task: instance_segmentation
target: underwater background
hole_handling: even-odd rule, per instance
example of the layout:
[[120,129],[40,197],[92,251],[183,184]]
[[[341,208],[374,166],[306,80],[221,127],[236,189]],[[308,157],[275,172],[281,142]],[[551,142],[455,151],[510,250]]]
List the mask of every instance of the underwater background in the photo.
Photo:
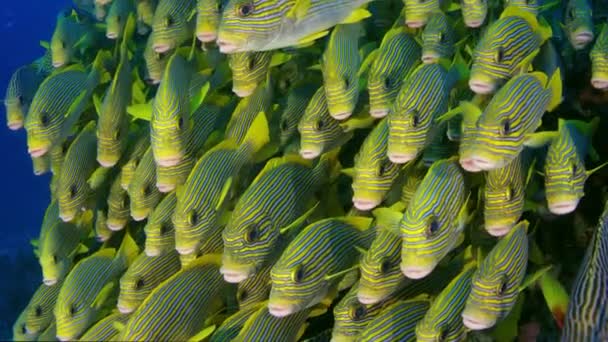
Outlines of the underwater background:
[[[0,131],[0,144],[4,151],[3,166],[0,170],[0,176],[5,180],[3,188],[3,197],[0,201],[0,220],[1,224],[0,255],[0,294],[0,340],[9,340],[12,336],[12,325],[20,312],[27,303],[32,294],[39,285],[41,274],[29,241],[38,235],[41,222],[50,197],[49,188],[50,175],[36,176],[32,173],[31,160],[26,149],[26,136],[24,131],[14,132],[3,127]],[[0,8],[0,38],[3,50],[0,54],[0,83],[3,92],[14,70],[20,66],[28,63],[44,53],[44,49],[38,43],[42,40],[49,40],[55,27],[57,14],[62,9],[72,4],[70,0],[28,0],[26,1],[2,1]],[[5,117],[5,107],[1,105],[0,116]]]

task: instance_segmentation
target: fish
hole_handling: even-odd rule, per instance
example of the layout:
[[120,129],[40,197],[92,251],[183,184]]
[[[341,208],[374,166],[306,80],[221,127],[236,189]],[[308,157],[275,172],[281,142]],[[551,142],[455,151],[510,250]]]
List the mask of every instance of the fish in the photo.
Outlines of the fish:
[[390,161],[386,155],[389,131],[388,124],[388,118],[383,118],[372,130],[366,138],[354,159],[355,164],[352,170],[353,176],[353,180],[352,184],[353,194],[352,200],[354,205],[358,210],[367,211],[371,210],[381,203],[397,178],[401,170],[401,166]]
[[584,48],[594,40],[593,19],[593,10],[591,2],[587,0],[569,0],[565,7],[564,22],[564,26],[568,39],[576,51]]
[[108,228],[106,221],[107,217],[107,210],[102,210],[100,209],[95,211],[95,223],[94,227],[96,240],[100,242],[105,242],[109,240],[115,232]]
[[39,176],[47,173],[52,170],[51,169],[51,161],[50,156],[44,156],[40,157],[33,157],[31,158],[32,162],[32,166],[33,174]]
[[159,0],[154,15],[152,22],[152,27],[153,33],[152,44],[153,50],[157,53],[164,53],[176,48],[193,37],[195,21],[193,19],[191,14],[195,10],[196,4],[196,0]]
[[137,168],[143,157],[150,145],[149,127],[146,127],[139,132],[132,135],[133,141],[129,143],[128,149],[124,155],[127,156],[122,164],[120,177],[121,186],[123,189],[128,191],[130,185],[132,181]]
[[390,161],[396,164],[403,164],[416,158],[430,142],[436,133],[436,127],[435,122],[437,118],[448,110],[449,93],[453,86],[461,79],[466,78],[466,67],[461,55],[456,55],[449,69],[440,64],[421,64],[406,78],[399,92],[388,117],[389,135],[388,139],[387,154]]
[[608,57],[606,57],[608,49],[608,24],[601,25],[601,30],[589,54],[591,62],[592,75],[591,78],[591,83],[594,88],[602,90],[608,89]]
[[465,339],[467,333],[463,324],[461,314],[464,309],[465,301],[469,295],[471,287],[471,280],[476,268],[475,263],[470,263],[450,282],[432,302],[428,310],[422,319],[417,323],[415,331],[417,341],[435,341],[439,340],[452,341],[457,341]]
[[267,305],[262,305],[259,309],[249,317],[234,340],[235,342],[256,341],[298,341],[303,334],[306,327],[305,323],[310,314],[311,309],[306,309],[285,317],[279,318],[272,314]]
[[134,221],[141,221],[146,219],[161,199],[161,194],[156,185],[156,171],[151,147],[149,147],[143,155],[133,175],[133,178],[128,188],[128,193],[130,200],[130,214]]
[[137,30],[138,34],[143,35],[147,34],[150,30],[152,26],[154,14],[159,0],[135,0],[136,4],[137,24]]
[[372,242],[374,235],[374,229],[368,229],[372,219],[363,217],[342,217],[323,219],[311,224],[302,230],[288,245],[272,268],[271,273],[272,286],[268,304],[268,312],[275,317],[285,317],[304,310],[322,302],[325,297],[330,297],[337,289],[338,284],[345,270],[352,268],[357,262],[359,255],[358,248],[367,249]]
[[463,135],[459,150],[461,166],[468,172],[486,171],[503,167],[512,161],[523,149],[531,134],[540,126],[542,117],[546,111],[552,112],[562,101],[562,87],[559,70],[556,70],[550,78],[542,72],[535,72],[519,75],[509,80],[491,99],[483,111],[477,105],[462,101],[460,107],[463,112]]
[[313,81],[314,82],[303,82],[295,85],[290,88],[286,96],[286,103],[280,115],[279,125],[280,133],[280,144],[284,147],[298,138],[297,126],[304,114],[308,104],[320,85]]
[[13,326],[13,340],[18,341],[35,341],[44,331],[48,327],[53,323],[54,319],[53,311],[62,283],[59,282],[53,285],[41,284],[34,293],[28,303],[19,316]]
[[238,97],[247,97],[252,95],[259,85],[263,84],[271,67],[275,67],[284,63],[290,59],[290,55],[280,52],[262,51],[260,52],[251,52],[237,53],[228,55],[228,61],[232,74],[232,81],[233,85],[232,90]]
[[238,177],[245,167],[253,161],[255,153],[261,150],[269,141],[268,126],[265,113],[260,112],[254,120],[241,144],[232,139],[225,140],[206,152],[197,162],[184,185],[183,191],[179,194],[175,211],[172,219],[175,229],[175,247],[180,254],[185,255],[199,251],[204,242],[216,241],[219,237],[218,246],[209,246],[209,248],[221,248],[221,231],[218,226],[222,215],[225,214],[224,206],[231,188],[238,183]]
[[106,222],[107,228],[113,231],[118,231],[123,229],[129,221],[130,215],[130,199],[127,191],[121,187],[122,175],[120,172],[113,181],[107,198],[107,215]]
[[146,81],[154,85],[159,84],[162,78],[165,69],[169,59],[173,55],[168,52],[169,51],[160,53],[154,50],[153,46],[155,39],[155,34],[153,31],[148,37],[148,38],[143,54],[146,66]]
[[465,327],[472,330],[488,329],[508,315],[515,304],[521,290],[520,286],[524,279],[528,261],[528,242],[527,231],[529,224],[526,220],[519,222],[508,234],[501,238],[479,265],[471,280],[471,290],[466,302],[462,317]]
[[345,120],[351,116],[358,101],[359,95],[359,71],[362,61],[359,52],[359,38],[364,35],[365,31],[361,23],[356,23],[352,24],[344,24],[338,25],[333,29],[328,41],[320,63],[323,76],[325,92],[328,110],[332,118],[339,120]]
[[608,207],[606,205],[599,219],[597,228],[587,246],[585,254],[576,274],[570,295],[570,301],[568,305],[561,337],[561,341],[586,340],[600,341],[608,337],[608,332],[605,325],[605,313],[608,306],[608,299],[605,294],[608,290],[608,255],[606,251],[608,247]]
[[273,83],[271,79],[267,78],[263,84],[257,87],[251,96],[241,98],[231,115],[224,133],[224,139],[233,139],[236,143],[241,143],[249,130],[253,121],[260,112],[265,113],[270,124],[273,120],[272,105],[274,94]]
[[456,157],[438,161],[433,164],[418,187],[406,210],[399,224],[402,238],[401,269],[404,275],[411,279],[419,279],[428,275],[446,255],[462,241],[464,226],[468,218],[468,211],[467,207],[468,199],[465,184],[464,173],[458,164]]
[[260,303],[268,300],[269,294],[271,289],[270,272],[271,266],[266,266],[255,274],[241,282],[238,285],[236,297],[240,311],[247,310],[252,307],[254,307]]
[[336,153],[326,155],[315,165],[296,154],[271,159],[239,198],[226,227],[222,233],[224,248],[221,271],[227,283],[241,282],[275,261],[280,251],[285,248],[288,232],[293,229],[301,226],[316,208],[316,194],[324,185],[329,183],[332,171],[335,173]]
[[429,168],[422,163],[417,163],[415,164],[408,164],[406,176],[401,187],[400,201],[403,207],[403,208],[407,208],[417,189],[420,184],[424,178]]
[[[474,28],[478,28],[482,26],[486,20],[488,13],[489,6],[488,2],[481,0],[463,0],[461,4],[461,10],[464,23],[467,27]],[[510,0],[506,0],[504,2],[506,3]],[[508,3],[511,5],[511,2]]]
[[538,52],[542,44],[552,36],[551,28],[544,22],[539,23],[536,17],[532,14],[514,6],[508,6],[502,13],[499,19],[491,24],[474,49],[469,81],[469,86],[472,91],[478,94],[488,94],[496,92],[504,82],[516,75],[521,71],[526,71],[531,61]]
[[562,3],[558,1],[542,0],[505,0],[505,6],[515,6],[521,9],[529,12],[535,15],[542,11],[553,7]]
[[196,18],[196,28],[195,33],[198,40],[204,43],[214,42],[217,39],[218,31],[222,13],[228,1],[229,0],[198,0],[196,8],[197,15]]
[[94,192],[92,177],[98,166],[95,159],[97,140],[95,132],[96,126],[95,121],[89,121],[78,135],[74,141],[69,147],[62,165],[57,186],[56,194],[59,206],[59,217],[65,222],[72,221],[81,209],[88,206],[88,201]]
[[236,312],[224,320],[220,326],[214,331],[209,340],[209,342],[217,342],[232,341],[237,337],[241,330],[244,325],[251,316],[259,310],[263,303],[258,303],[257,305],[253,305],[246,308],[241,308]]
[[[135,28],[135,20],[132,14],[127,19],[125,16],[124,31],[120,31],[123,36],[120,48],[120,61],[116,73],[101,102],[94,96],[93,97],[99,117],[98,119],[97,132],[98,143],[97,150],[97,160],[100,165],[104,167],[112,167],[117,163],[126,147],[129,128],[129,119],[126,110],[132,99],[132,85],[133,81],[132,70],[129,59],[129,52],[127,44],[132,35]],[[118,3],[132,0],[115,0],[112,7]]]
[[42,334],[39,335],[38,340],[39,341],[55,341],[57,340],[56,335],[56,323],[52,322],[47,329],[44,330]]
[[171,218],[177,202],[176,192],[174,191],[166,195],[160,202],[149,216],[144,229],[146,237],[145,242],[145,247],[144,251],[147,256],[152,257],[157,257],[170,252],[175,249],[174,228]]
[[152,291],[164,281],[180,270],[181,266],[178,253],[174,250],[159,256],[150,257],[143,253],[137,256],[129,267],[120,279],[120,290],[116,306],[121,314],[129,314],[136,310]]
[[95,30],[86,19],[82,20],[74,11],[70,13],[60,13],[57,18],[56,26],[49,45],[52,57],[52,64],[54,68],[59,68],[76,61],[86,49],[94,46],[96,38],[96,34]]
[[9,129],[15,131],[23,128],[24,121],[37,90],[46,77],[46,73],[40,72],[33,64],[28,64],[17,69],[12,75],[9,81],[5,95],[4,102],[6,113],[6,122]]
[[118,251],[112,248],[104,248],[79,261],[65,279],[59,293],[54,310],[57,327],[57,339],[64,341],[77,339],[94,323],[103,317],[101,312],[109,306],[113,306],[118,288],[118,279],[139,252],[136,244],[129,234],[126,234]]
[[417,324],[424,316],[429,307],[429,300],[423,300],[411,299],[413,300],[400,301],[392,305],[385,308],[378,316],[373,319],[361,333],[359,338],[363,341],[382,340],[409,341],[416,339],[415,329]]
[[87,105],[95,88],[109,76],[103,64],[109,57],[108,52],[103,50],[98,53],[89,73],[80,65],[62,68],[45,79],[37,90],[31,103],[25,123],[27,134],[28,153],[34,157],[40,157],[46,154],[53,146],[61,144],[77,121]]
[[379,47],[375,52],[371,52],[367,59],[373,59],[368,75],[367,85],[370,101],[370,115],[375,118],[380,118],[384,117],[388,114],[392,104],[396,98],[405,78],[419,63],[421,56],[421,48],[405,27],[397,27],[391,29],[385,34]]
[[[421,34],[422,46],[422,51],[421,58],[422,62],[427,64],[436,63],[441,59],[452,59],[455,53],[455,46],[458,38],[456,25],[447,15],[442,12],[432,12],[428,22],[425,26]],[[468,1],[462,1],[462,11],[464,16],[466,5]],[[476,1],[480,3],[486,3],[483,1]]]
[[[113,0],[110,6],[108,14],[105,19],[106,25],[106,37],[112,40],[123,39],[123,34],[127,25],[128,18],[132,15],[135,15],[136,8],[135,7],[134,0]],[[133,25],[133,31],[135,31],[136,22],[134,20]]]
[[[204,327],[205,319],[209,317],[223,306],[221,294],[223,284],[221,275],[218,271],[220,263],[220,256],[216,254],[209,254],[198,258],[188,267],[174,274],[153,290],[139,307],[133,313],[119,336],[119,340],[124,341],[159,340],[187,340],[192,337]],[[186,301],[188,305],[182,305]]]
[[356,23],[372,15],[363,7],[372,0],[334,0],[308,1],[264,0],[254,3],[237,0],[229,0],[223,10],[218,31],[217,43],[221,52],[227,54],[250,51],[267,51],[292,46],[309,44],[328,34],[328,29],[340,23]]
[[118,312],[109,315],[97,322],[93,325],[81,336],[80,341],[111,341],[115,339],[119,333],[119,330],[115,329],[117,325],[124,325],[128,320],[130,316]]

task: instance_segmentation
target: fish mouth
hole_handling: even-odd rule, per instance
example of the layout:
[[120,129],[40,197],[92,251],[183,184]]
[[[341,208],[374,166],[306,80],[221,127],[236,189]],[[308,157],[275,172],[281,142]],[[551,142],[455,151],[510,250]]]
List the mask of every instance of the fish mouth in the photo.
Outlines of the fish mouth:
[[472,91],[478,94],[489,94],[493,92],[495,87],[491,84],[483,81],[477,80],[470,80],[469,82],[469,86]]
[[229,269],[223,266],[221,266],[219,272],[224,275],[224,280],[229,283],[239,283],[249,278],[249,274],[247,273],[248,272]]
[[361,211],[367,211],[371,210],[376,207],[380,204],[380,201],[369,200],[353,198],[353,204],[355,208]]
[[463,320],[463,324],[468,328],[472,330],[483,330],[489,328],[493,326],[493,322],[487,321],[483,321],[470,316],[463,312],[462,316]]
[[418,20],[406,19],[406,21],[405,22],[408,27],[413,28],[420,28],[425,25],[426,22],[422,20]]
[[226,39],[218,38],[216,43],[219,47],[219,51],[224,54],[229,54],[238,52],[238,46],[235,44],[225,40]]
[[170,45],[166,44],[154,44],[153,46],[153,50],[157,53],[165,53],[171,49]]
[[582,48],[593,40],[594,36],[593,32],[588,31],[585,31],[581,32],[577,32],[572,35],[573,46],[578,49]]
[[65,65],[65,62],[52,62],[52,66],[55,68],[59,68]]
[[48,170],[34,170],[33,174],[37,176],[43,175],[44,174],[48,172]]
[[120,304],[117,304],[117,308],[121,314],[129,314],[135,310],[132,308],[128,308]]
[[113,40],[118,38],[118,34],[115,32],[107,32],[106,36],[108,39],[112,39]]
[[144,251],[146,255],[146,256],[151,257],[155,257],[160,255],[161,254],[159,250],[151,248],[145,248]]
[[66,222],[70,222],[71,221],[75,218],[75,214],[71,213],[60,213],[59,217],[60,217],[62,221]]
[[487,232],[491,235],[495,237],[501,237],[505,235],[511,230],[512,226],[513,225],[488,225],[486,224],[485,228]]
[[294,313],[295,311],[294,307],[287,305],[273,304],[269,303],[268,306],[268,312],[272,315],[278,318],[280,318],[288,316]]
[[176,186],[174,184],[170,184],[158,183],[156,185],[158,189],[161,193],[166,193],[171,191],[175,189]]
[[242,98],[250,96],[252,93],[253,95],[254,90],[250,89],[237,88],[233,87],[232,92],[233,90],[233,93]]
[[422,58],[422,62],[425,64],[429,64],[436,63],[439,59],[439,55],[434,53],[425,53],[427,54],[423,54],[421,58]]
[[374,109],[370,110],[370,115],[375,118],[382,118],[388,115],[389,109],[385,108],[381,108],[383,109]]
[[478,28],[483,24],[484,20],[476,19],[478,20],[465,20],[465,24],[467,27],[474,28]]
[[107,168],[113,167],[118,162],[115,160],[110,160],[98,157],[97,160],[97,161],[102,167]]
[[572,212],[577,208],[579,201],[577,200],[571,200],[569,201],[565,201],[554,203],[548,204],[549,210],[552,213],[556,215],[563,215],[568,214]]
[[469,172],[473,172],[486,171],[492,170],[498,168],[498,163],[492,162],[487,159],[479,157],[472,157],[470,158],[461,158],[460,163],[463,169]]
[[43,283],[47,286],[52,286],[56,284],[57,283],[57,279],[48,278],[44,278],[43,281]]
[[305,159],[314,159],[318,157],[321,153],[321,151],[317,150],[305,149],[301,149],[300,151],[300,155]]
[[368,305],[372,305],[377,303],[381,301],[381,300],[379,297],[366,294],[362,293],[359,292],[357,295],[358,300],[361,304]]
[[390,161],[396,164],[404,164],[416,158],[417,154],[413,153],[398,153],[392,152],[387,154]]
[[110,238],[105,236],[99,235],[96,236],[97,241],[102,242],[102,243],[108,240]]
[[174,157],[169,157],[159,158],[155,159],[158,166],[165,167],[172,167],[178,165],[182,160],[182,156],[178,156]]
[[421,279],[425,277],[431,273],[433,269],[434,268],[424,268],[417,266],[407,266],[401,265],[401,270],[402,272],[407,278],[412,279]]
[[125,226],[126,224],[121,223],[117,223],[107,222],[106,220],[106,226],[112,231],[118,231],[122,230]]
[[59,341],[64,342],[72,340],[70,339],[72,338],[64,337],[57,335],[56,337]]
[[144,220],[148,217],[148,213],[137,213],[131,212],[131,216],[133,219],[134,220],[139,222]]
[[195,248],[193,247],[177,247],[176,245],[176,249],[180,255],[187,255],[191,254],[195,252]]
[[337,120],[344,120],[348,118],[352,115],[352,112],[339,112],[341,113],[337,113],[331,114],[332,117]]
[[215,41],[217,39],[217,35],[216,33],[206,32],[200,32],[202,33],[198,33],[197,36],[198,40],[204,43],[211,42]]
[[23,121],[12,121],[7,123],[7,127],[11,130],[15,131],[21,129],[23,126]]
[[597,78],[592,78],[591,83],[593,87],[597,89],[604,90],[608,89],[608,81],[607,79]]
[[29,153],[31,157],[38,158],[44,156],[48,151],[49,150],[48,147],[40,147],[38,148],[32,148],[28,149],[28,153]]

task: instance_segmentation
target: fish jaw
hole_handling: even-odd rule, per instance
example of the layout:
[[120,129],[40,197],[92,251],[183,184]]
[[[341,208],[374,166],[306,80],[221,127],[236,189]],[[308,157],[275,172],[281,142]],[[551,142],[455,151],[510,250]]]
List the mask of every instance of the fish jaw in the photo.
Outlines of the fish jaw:
[[482,318],[480,314],[476,314],[473,310],[469,310],[468,311],[466,307],[463,313],[462,312],[463,323],[466,327],[472,330],[483,330],[491,327],[495,325],[496,320],[486,319]]
[[423,63],[425,64],[429,64],[436,63],[439,61],[440,55],[434,52],[424,52],[421,58]]
[[23,128],[23,120],[13,120],[15,121],[11,121],[7,122],[7,126],[10,130],[15,131],[19,130],[19,129]]
[[582,49],[594,39],[594,35],[592,31],[587,29],[579,29],[574,32],[570,35],[570,39],[574,48],[578,50]]
[[552,201],[548,199],[548,206],[550,212],[556,215],[565,215],[573,212],[577,207],[580,199],[573,199],[568,200]]
[[197,33],[197,39],[202,42],[205,43],[212,42],[216,40],[217,38],[217,34],[214,32],[201,32]]
[[300,149],[300,155],[305,159],[311,160],[312,159],[319,157],[322,151],[322,148],[315,146],[302,146]]
[[224,280],[229,283],[239,283],[249,278],[254,274],[256,269],[255,265],[241,262],[236,260],[225,251],[224,251],[222,259],[222,265],[219,271],[224,276]]
[[375,109],[370,109],[370,115],[374,118],[383,118],[388,115],[389,111],[389,109],[387,108],[373,108]]
[[32,158],[37,158],[44,156],[49,150],[49,147],[47,146],[42,146],[38,147],[32,147],[28,148],[28,152]]

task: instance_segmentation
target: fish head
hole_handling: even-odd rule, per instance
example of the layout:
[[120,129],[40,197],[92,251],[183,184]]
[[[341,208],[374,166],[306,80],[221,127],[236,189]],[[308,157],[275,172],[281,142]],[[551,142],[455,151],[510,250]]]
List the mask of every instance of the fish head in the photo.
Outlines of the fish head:
[[324,151],[330,150],[337,141],[345,135],[338,121],[330,116],[325,98],[324,88],[322,86],[313,97],[307,107],[304,115],[298,124],[298,131],[300,134],[300,153],[304,159],[314,159],[321,155]]
[[357,294],[358,302],[370,305],[378,303],[390,296],[402,284],[404,279],[400,269],[401,237],[391,232],[385,231],[381,231],[374,240],[367,252],[361,260],[360,267],[360,280]]
[[202,239],[206,237],[205,232],[213,230],[218,223],[218,219],[217,212],[208,205],[198,205],[195,203],[178,203],[173,216],[173,222],[175,230],[175,249],[182,255],[186,255],[195,254],[200,248],[203,242]]
[[272,223],[268,217],[259,212],[255,214],[249,211],[234,215],[231,221],[222,232],[222,236],[224,243],[224,252],[220,272],[224,275],[224,279],[228,282],[233,283],[239,283],[247,279],[252,276],[262,268],[262,266],[269,262],[272,254],[280,238],[280,232]]
[[564,12],[564,22],[569,39],[573,47],[577,50],[583,49],[586,46],[593,41],[594,37],[592,14],[592,10],[589,4],[586,0],[569,0]]
[[465,25],[471,28],[479,28],[485,21],[487,15],[488,9],[488,5],[487,1],[483,0],[463,0],[461,4],[461,8]]
[[61,246],[52,246],[52,242],[45,242],[45,247],[41,249],[41,253],[39,258],[39,262],[42,268],[43,282],[45,285],[50,286],[56,284],[66,276],[73,264],[73,260],[63,251],[57,248]]
[[23,96],[19,95],[11,98],[6,98],[4,101],[6,111],[7,119],[7,127],[11,130],[18,130],[22,128],[24,124],[24,118],[29,108],[23,101]]
[[608,54],[605,52],[608,51],[608,26],[605,27],[599,35],[589,55],[591,60],[591,67],[592,71],[591,82],[594,88],[602,90],[608,89]]
[[[455,38],[453,33],[454,29],[450,24],[446,16],[442,12],[438,12],[432,14],[427,24],[424,28],[421,35],[422,41],[422,62],[427,64],[436,63],[442,58],[451,59],[454,53],[454,42]],[[464,4],[468,1],[463,1],[463,14],[464,12]],[[477,2],[486,2],[477,0]]]
[[59,287],[62,285],[58,284],[57,285],[50,287],[43,285],[34,294],[31,301],[21,314],[13,326],[14,337],[21,337],[24,339],[16,339],[14,340],[27,341],[36,341],[38,337],[47,327],[53,320],[53,316],[54,294],[58,293]]
[[59,18],[57,25],[50,42],[50,49],[53,68],[59,68],[70,63],[72,61],[74,54],[73,42],[68,41],[70,36],[69,29],[68,18]]
[[229,65],[232,71],[233,92],[240,97],[247,97],[253,94],[257,87],[265,80],[268,70],[273,52],[269,51],[263,51],[259,52],[246,52],[230,54],[228,57],[229,61]]
[[59,206],[59,217],[65,222],[70,222],[82,211],[85,206],[87,200],[92,192],[85,179],[76,175],[65,172],[61,172],[56,192]]
[[149,220],[147,224],[144,228],[146,235],[145,247],[144,251],[149,257],[158,256],[172,250],[174,245],[174,226],[169,216],[163,220]]
[[548,206],[550,211],[555,214],[560,215],[567,214],[575,210],[580,200],[584,195],[584,188],[585,182],[588,177],[583,160],[577,155],[576,148],[571,137],[564,134],[560,134],[556,141],[550,144],[545,161],[545,192]]
[[27,142],[29,154],[33,157],[40,157],[46,154],[53,147],[54,143],[60,135],[60,129],[63,118],[56,115],[45,109],[39,110],[30,110],[25,121],[25,128],[27,132]]
[[195,32],[198,39],[203,43],[216,41],[217,37],[219,24],[221,16],[226,0],[213,0],[209,1],[198,1],[197,7],[196,30]]
[[38,336],[41,332],[30,331],[26,321],[27,312],[29,308],[26,308],[20,315],[13,325],[13,340],[18,341],[37,341]]
[[540,4],[540,0],[509,0],[505,1],[505,8],[508,4],[508,6],[513,6],[523,10],[531,13],[536,16],[538,13]]
[[154,182],[153,177],[148,176],[141,178],[139,176],[140,172],[134,172],[133,179],[129,186],[130,208],[131,217],[136,221],[141,221],[147,218],[157,203],[160,197],[160,193]]
[[111,167],[115,165],[121,157],[123,152],[127,146],[127,136],[129,133],[129,124],[128,119],[121,120],[117,120],[113,113],[107,113],[104,115],[100,115],[98,120],[97,129],[97,160],[100,165],[104,167]]
[[345,66],[332,64],[338,62],[333,58],[325,58],[326,62],[321,63],[323,71],[324,86],[327,105],[330,115],[337,120],[344,120],[350,117],[354,110],[358,100],[359,77],[357,75],[357,71],[353,65]]
[[[516,179],[517,175],[510,175],[506,174],[500,170],[490,170],[486,175],[486,184],[484,188],[484,225],[486,230],[490,235],[499,237],[507,234],[510,230],[519,220],[523,212],[524,206],[524,186],[521,179]],[[506,168],[513,169],[508,166]],[[512,162],[517,164],[517,161]]]
[[159,52],[155,51],[152,44],[153,44],[154,39],[151,37],[155,36],[153,31],[150,35],[143,54],[146,66],[146,70],[147,76],[146,78],[147,82],[154,85],[159,84],[171,54],[166,52]]
[[425,1],[417,0],[404,0],[405,22],[408,27],[413,28],[421,28],[426,25],[432,12],[439,11],[441,10],[439,0],[429,0]]
[[186,149],[187,141],[191,133],[192,124],[188,117],[186,112],[180,112],[175,109],[169,110],[162,104],[169,104],[159,99],[154,102],[150,133],[151,139],[152,153],[157,166],[166,167],[173,167],[181,164],[186,156]]
[[370,104],[370,116],[377,118],[381,118],[387,116],[391,108],[391,105],[396,97],[403,82],[403,80],[398,72],[386,69],[386,62],[382,64],[381,56],[375,60],[369,73],[368,84],[368,88]]
[[115,231],[123,229],[128,222],[130,212],[129,205],[130,200],[126,191],[121,187],[119,177],[113,184],[110,190],[107,203],[108,203],[108,208],[106,224],[110,230]]
[[77,300],[70,300],[60,301],[61,294],[54,309],[54,313],[56,321],[56,336],[59,341],[71,341],[76,339],[84,333],[96,319],[96,310],[86,303],[82,303]]
[[176,48],[182,42],[189,39],[191,34],[191,26],[186,17],[180,16],[170,13],[168,7],[158,7],[154,15],[151,26],[154,34],[150,36],[152,47],[153,50],[158,53],[166,53]]
[[432,121],[431,114],[414,107],[410,108],[400,108],[396,103],[388,117],[389,134],[387,148],[387,154],[390,161],[396,164],[404,164],[416,158],[422,151],[427,144],[428,134]]
[[269,296],[271,286],[269,282],[269,267],[264,270],[262,270],[251,277],[239,283],[236,296],[240,310],[245,310],[267,299]]
[[356,285],[351,289],[333,309],[334,317],[334,325],[332,335],[332,341],[352,341],[356,339],[368,323],[381,311],[382,305],[375,305],[363,304],[357,299],[356,292]]
[[[257,1],[247,0],[229,0],[223,10],[218,31],[217,43],[221,52],[225,54],[248,51],[259,51],[276,38],[280,31],[285,21],[285,12],[277,6]],[[251,29],[256,26],[263,21],[263,26],[258,29]],[[271,4],[280,2],[275,0],[271,0]]]
[[118,13],[113,9],[119,6],[112,6],[108,15],[105,19],[106,21],[106,38],[113,40],[121,39],[122,33],[127,20],[126,13]]

